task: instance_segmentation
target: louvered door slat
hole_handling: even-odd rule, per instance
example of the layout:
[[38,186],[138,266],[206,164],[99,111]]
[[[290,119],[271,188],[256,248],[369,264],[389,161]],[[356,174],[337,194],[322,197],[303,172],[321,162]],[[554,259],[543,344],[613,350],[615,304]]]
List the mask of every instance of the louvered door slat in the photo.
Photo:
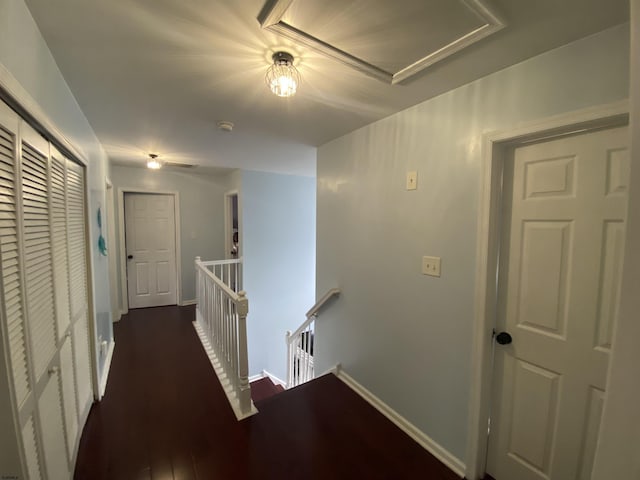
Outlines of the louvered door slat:
[[84,202],[84,171],[80,167],[67,160],[67,199],[69,259],[70,283],[70,306],[72,319],[76,319],[81,312],[85,310],[87,305],[86,268]]
[[[53,298],[53,277],[50,265],[52,253],[50,231],[43,231],[42,227],[49,228],[48,208],[47,163],[47,158],[29,144],[23,141],[22,150],[22,158],[23,176],[21,180],[23,189],[45,200],[45,208],[38,208],[27,205],[23,205],[25,244],[25,259],[27,306],[29,330],[34,348],[32,353],[36,378],[41,378],[56,350],[55,316]],[[40,175],[30,173],[40,171]]]
[[37,480],[42,478],[41,469],[41,464],[37,447],[35,427],[33,416],[31,416],[26,423],[23,429],[22,433],[25,455],[28,469],[29,479],[32,480]]
[[16,141],[14,135],[0,126],[0,155],[2,162],[2,178],[0,182],[3,194],[0,198],[2,209],[0,213],[0,259],[3,294],[5,301],[5,312],[7,325],[9,333],[9,346],[11,361],[11,366],[14,388],[18,405],[22,405],[31,390],[28,373],[26,342],[23,319],[21,282],[17,256],[18,244],[18,231],[16,217],[15,194],[15,159]]
[[50,479],[63,479],[70,478],[70,474],[68,466],[66,443],[62,412],[62,399],[61,382],[58,373],[51,375],[43,392],[38,403],[43,436],[44,457],[47,470]]
[[56,288],[55,295],[57,312],[58,332],[58,340],[60,340],[70,324],[69,287],[68,246],[67,240],[66,203],[65,183],[66,179],[65,163],[52,154],[51,163],[51,197],[56,200],[51,202],[52,226],[53,268]]
[[64,342],[61,348],[60,353],[62,383],[63,403],[64,409],[68,451],[68,459],[70,463],[73,456],[73,451],[78,434],[78,422],[77,405],[75,373],[73,365],[73,353],[72,338],[70,335]]

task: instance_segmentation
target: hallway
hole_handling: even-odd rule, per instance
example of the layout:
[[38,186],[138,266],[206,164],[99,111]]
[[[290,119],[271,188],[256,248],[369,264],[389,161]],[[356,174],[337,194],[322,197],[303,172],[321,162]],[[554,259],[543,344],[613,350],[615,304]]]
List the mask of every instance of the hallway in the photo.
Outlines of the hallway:
[[456,476],[334,376],[329,375],[257,403],[258,414],[241,422],[237,422],[191,324],[194,313],[193,307],[160,307],[148,309],[133,310],[114,325],[116,344],[107,390],[102,402],[93,406],[81,440],[75,475],[77,480],[192,479],[390,479],[413,478],[440,480],[455,480]]

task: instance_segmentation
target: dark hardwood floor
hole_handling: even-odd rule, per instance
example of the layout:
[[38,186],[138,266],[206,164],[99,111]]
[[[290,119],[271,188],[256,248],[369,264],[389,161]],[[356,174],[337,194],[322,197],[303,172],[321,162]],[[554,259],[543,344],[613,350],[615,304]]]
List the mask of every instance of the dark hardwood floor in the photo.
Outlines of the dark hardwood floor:
[[76,467],[75,480],[126,479],[203,479],[406,479],[455,480],[456,476],[333,375],[327,375],[296,388],[257,402],[259,413],[241,422],[236,420],[206,355],[192,327],[193,308],[164,307],[132,311],[115,325],[116,346],[106,393],[102,402],[94,404],[82,436]]

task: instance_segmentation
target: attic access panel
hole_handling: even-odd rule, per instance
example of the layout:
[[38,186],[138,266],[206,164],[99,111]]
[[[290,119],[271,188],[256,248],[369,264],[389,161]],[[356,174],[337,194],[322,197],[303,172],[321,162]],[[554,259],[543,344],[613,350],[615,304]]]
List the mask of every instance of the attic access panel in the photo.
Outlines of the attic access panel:
[[387,83],[394,84],[409,80],[424,69],[504,28],[504,24],[487,6],[484,0],[368,0],[359,0],[346,4],[341,0],[269,0],[258,17],[262,27],[295,41]]

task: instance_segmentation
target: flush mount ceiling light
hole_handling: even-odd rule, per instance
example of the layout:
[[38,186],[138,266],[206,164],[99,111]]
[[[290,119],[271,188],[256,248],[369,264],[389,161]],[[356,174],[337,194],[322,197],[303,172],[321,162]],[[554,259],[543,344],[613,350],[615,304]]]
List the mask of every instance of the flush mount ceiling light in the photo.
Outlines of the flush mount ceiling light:
[[234,127],[234,123],[230,121],[220,121],[218,122],[217,123],[217,128],[222,131],[227,133],[232,131]]
[[265,79],[268,86],[275,95],[282,97],[289,97],[294,95],[300,82],[300,77],[299,73],[293,64],[294,57],[288,52],[280,51],[273,54],[272,58],[274,63],[267,71]]
[[158,154],[154,154],[152,153],[150,154],[149,155],[149,159],[147,162],[147,166],[149,169],[153,169],[155,170],[160,169],[162,165],[160,161],[158,159],[157,161]]

